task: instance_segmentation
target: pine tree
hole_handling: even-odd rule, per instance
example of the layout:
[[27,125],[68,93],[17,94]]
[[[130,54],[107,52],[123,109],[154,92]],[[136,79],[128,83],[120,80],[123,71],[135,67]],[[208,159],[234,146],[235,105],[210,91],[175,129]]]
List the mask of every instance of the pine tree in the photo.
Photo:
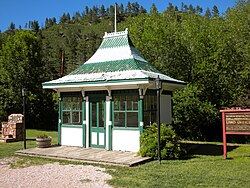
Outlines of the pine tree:
[[66,22],[69,23],[70,23],[71,19],[70,14],[68,12],[66,15]]
[[192,4],[190,4],[189,7],[189,12],[192,13],[196,13],[194,8]]
[[13,31],[15,30],[15,25],[12,21],[9,26],[8,30]]
[[56,25],[56,18],[54,17],[51,19],[52,25]]
[[214,5],[212,9],[212,16],[215,17],[219,17],[219,11],[216,5]]
[[112,5],[110,5],[110,16],[113,17],[115,12],[114,6]]
[[181,6],[181,11],[184,11],[184,5],[185,5],[182,1]]
[[132,12],[134,15],[138,15],[139,13],[139,4],[137,2],[133,2],[132,5]]
[[201,14],[203,11],[202,6],[201,8],[198,4],[196,7],[196,13]]
[[126,14],[130,16],[132,12],[132,9],[130,1],[128,1],[125,12],[126,12]]
[[109,16],[110,16],[110,9],[108,7],[106,10],[106,15]]
[[121,3],[118,9],[120,14],[123,15],[124,13],[124,7],[122,3]]
[[104,5],[102,3],[100,10],[100,16],[103,16],[101,17],[105,16],[105,12],[106,13]]
[[99,8],[97,6],[93,6],[93,8],[92,9],[94,14],[98,17],[99,15]]
[[65,13],[60,17],[60,23],[66,23],[67,21],[67,17]]
[[147,12],[147,10],[142,6],[140,6],[140,8],[139,13],[142,14],[146,14]]
[[32,30],[37,33],[38,33],[40,29],[39,24],[37,20],[34,20],[31,24],[31,30]]
[[50,19],[46,18],[45,23],[45,28],[48,28],[49,26],[49,20]]
[[72,20],[74,23],[75,23],[79,22],[79,21],[81,17],[80,13],[78,12],[77,12],[73,15]]
[[205,13],[204,16],[208,18],[211,18],[211,13],[209,8],[207,8]]
[[171,12],[174,11],[174,7],[172,3],[169,3],[167,9],[167,11]]
[[184,3],[183,10],[185,12],[189,11],[188,10],[188,6],[185,4]]
[[155,4],[156,3],[153,3],[150,9],[150,14],[158,14],[158,10]]
[[87,6],[85,6],[85,12],[86,16],[89,16],[89,7]]

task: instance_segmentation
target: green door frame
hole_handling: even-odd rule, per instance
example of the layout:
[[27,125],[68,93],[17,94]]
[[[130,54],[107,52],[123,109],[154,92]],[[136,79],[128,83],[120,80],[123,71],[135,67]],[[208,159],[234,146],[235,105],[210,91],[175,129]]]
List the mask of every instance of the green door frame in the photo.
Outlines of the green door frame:
[[[99,148],[105,148],[106,146],[106,108],[105,97],[100,96],[96,96],[94,97],[90,97],[89,104],[89,120],[90,132],[89,139],[90,147]],[[96,127],[92,127],[93,123],[93,104],[97,105],[96,106],[95,113],[96,113],[94,117],[96,118]],[[92,132],[95,132],[97,135],[97,144],[92,144]],[[99,141],[100,133],[103,133],[104,135],[104,145],[100,145],[100,139]],[[100,122],[100,118],[103,118],[103,127],[101,127]],[[103,117],[100,117],[100,110],[103,110]],[[103,109],[100,109],[101,105],[102,101],[103,103]]]

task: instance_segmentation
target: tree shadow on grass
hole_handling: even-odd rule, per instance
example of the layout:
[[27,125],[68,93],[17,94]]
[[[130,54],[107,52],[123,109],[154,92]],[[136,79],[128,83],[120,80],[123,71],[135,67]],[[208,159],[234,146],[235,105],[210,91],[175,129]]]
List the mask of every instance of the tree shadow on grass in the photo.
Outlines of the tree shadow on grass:
[[[223,155],[223,145],[210,144],[206,143],[181,143],[181,145],[186,151],[188,156],[200,155],[204,155],[215,156]],[[229,152],[239,147],[240,146],[227,146],[227,152]]]

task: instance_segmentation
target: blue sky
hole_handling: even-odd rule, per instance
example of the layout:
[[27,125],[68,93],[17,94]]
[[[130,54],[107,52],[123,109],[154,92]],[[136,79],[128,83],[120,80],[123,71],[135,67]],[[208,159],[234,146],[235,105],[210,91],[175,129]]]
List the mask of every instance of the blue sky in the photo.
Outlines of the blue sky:
[[[44,25],[45,19],[48,18],[56,17],[57,21],[63,13],[69,12],[72,17],[73,12],[74,13],[78,11],[81,13],[84,10],[85,6],[89,6],[91,8],[95,5],[100,7],[103,3],[107,8],[117,2],[118,4],[123,3],[124,7],[126,6],[128,1],[122,0],[60,0],[2,0],[0,8],[0,30],[5,31],[9,26],[12,21],[15,25],[17,29],[20,24],[23,28],[28,21],[33,21],[38,19],[40,26]],[[199,5],[203,8],[204,12],[208,6],[211,10],[214,4],[216,5],[221,13],[225,11],[228,7],[232,8],[235,4],[235,0],[179,0],[138,0],[132,1],[129,2],[137,2],[149,11],[150,8],[153,2],[160,12],[166,9],[169,3],[171,3],[180,7],[182,2],[188,5],[191,4],[194,6]]]

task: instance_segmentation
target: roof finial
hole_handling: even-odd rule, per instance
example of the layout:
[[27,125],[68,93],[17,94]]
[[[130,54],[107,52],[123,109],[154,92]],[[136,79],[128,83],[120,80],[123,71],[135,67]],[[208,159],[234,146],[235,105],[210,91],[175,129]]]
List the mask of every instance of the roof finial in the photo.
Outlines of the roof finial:
[[115,33],[117,32],[116,19],[116,2],[115,5],[115,22],[114,20]]

